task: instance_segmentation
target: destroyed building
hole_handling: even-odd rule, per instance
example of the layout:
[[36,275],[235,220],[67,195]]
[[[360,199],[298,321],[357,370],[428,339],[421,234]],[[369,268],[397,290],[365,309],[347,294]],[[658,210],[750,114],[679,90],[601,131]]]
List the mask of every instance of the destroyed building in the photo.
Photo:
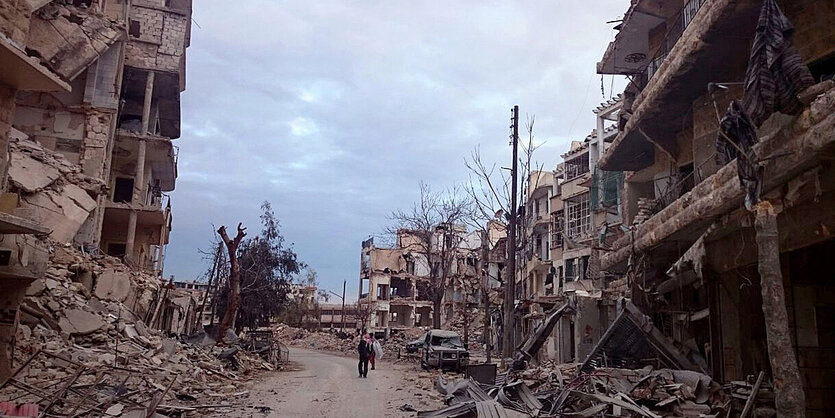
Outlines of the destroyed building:
[[[759,1],[695,0],[679,3],[633,0],[596,70],[602,74],[620,74],[629,77],[619,122],[621,130],[599,160],[600,169],[625,172],[622,222],[631,229],[600,257],[600,268],[608,275],[623,277],[630,285],[632,301],[690,360],[719,383],[741,381],[762,371],[775,382],[779,410],[781,392],[796,389],[780,385],[792,377],[785,370],[798,367],[804,391],[794,398],[805,398],[806,416],[829,416],[835,411],[829,399],[835,392],[835,355],[832,270],[826,259],[835,251],[832,233],[835,223],[835,174],[831,163],[835,146],[835,25],[835,4],[825,1]],[[725,126],[736,122],[749,127],[750,143],[730,143]],[[777,236],[762,233],[765,224],[756,223],[776,212]],[[764,53],[774,52],[773,65],[760,64]],[[772,257],[765,255],[772,238],[779,244]],[[776,285],[768,282],[775,274],[783,279]],[[741,107],[746,119],[733,119]],[[774,71],[791,71],[791,76],[774,75]],[[792,44],[800,59],[792,63]],[[623,338],[622,331],[612,330],[614,338]],[[779,269],[769,269],[772,262],[779,262]],[[619,353],[607,350],[609,358]]]
[[18,95],[14,126],[46,148],[60,153],[71,162],[81,166],[84,174],[105,182],[106,191],[95,197],[95,204],[73,211],[63,210],[63,217],[80,226],[75,228],[57,228],[57,220],[40,212],[54,232],[53,238],[62,242],[72,242],[94,252],[99,251],[122,258],[127,263],[155,274],[162,273],[164,251],[171,225],[170,203],[165,193],[173,190],[177,174],[176,149],[171,140],[180,137],[180,93],[185,87],[185,51],[190,39],[191,1],[148,0],[144,1],[76,2],[72,4],[49,2],[35,13],[32,21],[33,41],[28,46],[43,62],[72,84],[72,92],[64,94],[27,93]]
[[399,235],[396,248],[379,248],[375,246],[373,238],[363,241],[359,285],[359,302],[372,304],[374,310],[369,319],[369,330],[380,330],[431,326],[433,313],[432,304],[427,292],[425,279],[429,274],[429,265],[420,255],[409,253]]
[[[480,287],[481,273],[478,268],[481,248],[480,233],[469,231],[462,225],[448,226],[438,225],[432,234],[431,247],[428,252],[418,242],[418,238],[408,231],[402,230],[398,232],[396,245],[390,248],[376,247],[372,238],[363,242],[361,256],[359,290],[359,302],[371,304],[373,311],[369,320],[369,330],[388,333],[416,327],[432,327],[433,315],[441,315],[442,324],[448,324],[455,320],[459,311],[478,304],[481,298]],[[444,290],[442,298],[442,313],[433,312],[430,275],[440,276],[444,268],[448,268],[449,285]],[[448,267],[444,267],[445,261],[440,259],[442,251],[452,249],[449,258]]]
[[[170,204],[163,193],[173,190],[176,177],[176,150],[171,140],[180,136],[180,93],[185,87],[185,48],[189,45],[191,6],[190,0],[98,1],[34,1],[12,0],[0,4],[0,48],[2,52],[2,97],[0,130],[3,180],[2,211],[3,225],[12,235],[3,235],[4,247],[15,247],[7,258],[8,273],[4,273],[3,310],[0,339],[0,375],[9,370],[6,352],[19,319],[18,306],[29,283],[41,280],[52,245],[69,245],[88,254],[108,254],[120,257],[124,263],[152,276],[160,275],[171,222]],[[122,302],[133,282],[119,269],[76,270],[71,272],[75,280],[98,297],[110,297],[116,292]]]
[[563,160],[554,171],[534,171],[529,174],[525,188],[525,217],[520,227],[525,248],[517,279],[516,291],[518,299],[516,337],[517,341],[532,333],[546,317],[545,313],[569,301],[573,308],[572,312],[561,316],[537,358],[568,362],[580,361],[585,358],[613,320],[615,315],[615,302],[622,292],[608,286],[614,279],[599,270],[601,252],[622,233],[621,227],[621,196],[622,172],[601,171],[597,163],[601,154],[613,141],[618,131],[615,122],[620,111],[621,99],[619,95],[596,108],[597,127],[582,141],[572,141],[569,150],[562,155]]

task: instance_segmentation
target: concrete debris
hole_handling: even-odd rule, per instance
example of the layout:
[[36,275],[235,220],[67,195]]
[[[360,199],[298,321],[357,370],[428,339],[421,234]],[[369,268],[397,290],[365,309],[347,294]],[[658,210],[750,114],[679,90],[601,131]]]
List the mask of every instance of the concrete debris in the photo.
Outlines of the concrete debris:
[[105,323],[101,316],[79,309],[71,309],[64,312],[65,316],[59,319],[59,324],[62,330],[68,334],[75,335],[88,335],[104,327]]
[[341,337],[338,334],[324,331],[310,331],[300,328],[296,328],[283,324],[279,324],[274,327],[273,331],[279,341],[285,342],[289,346],[301,347],[311,349],[355,354],[357,348],[357,341],[354,334],[346,334]]
[[[574,375],[578,365],[558,365],[550,364],[527,370],[519,375],[512,374],[495,385],[480,384],[472,379],[449,383],[439,378],[436,388],[450,407],[434,411],[419,412],[419,417],[485,417],[504,416],[513,411],[529,416],[554,417],[626,416],[656,418],[669,416],[690,417],[723,415],[728,412],[729,398],[721,386],[706,375],[697,372],[665,369],[653,370],[649,367],[637,370],[621,369],[597,369],[591,372]],[[553,379],[556,374],[561,379]]]
[[83,174],[80,167],[70,162],[60,155],[45,149],[35,141],[28,139],[18,139],[10,142],[9,183],[12,191],[20,194],[20,207],[15,210],[15,215],[37,222],[51,230],[50,237],[54,240],[63,243],[72,241],[93,210],[97,208],[96,198],[106,190],[104,182]]
[[[95,415],[131,417],[134,410],[144,411],[164,403],[167,410],[202,403],[213,397],[229,398],[231,404],[249,396],[239,388],[239,383],[261,371],[275,370],[277,366],[263,360],[255,353],[233,347],[191,345],[165,336],[145,323],[163,287],[158,278],[153,275],[130,270],[116,258],[83,254],[68,246],[54,244],[51,263],[44,276],[32,283],[21,306],[21,316],[15,342],[15,377],[0,388],[0,399],[16,399],[16,405],[27,403],[39,405],[42,413],[48,410],[50,416],[72,416],[73,405],[81,404]],[[176,379],[177,393],[166,390]],[[90,276],[91,280],[83,284],[80,276]],[[61,387],[69,388],[61,392],[54,391]]]

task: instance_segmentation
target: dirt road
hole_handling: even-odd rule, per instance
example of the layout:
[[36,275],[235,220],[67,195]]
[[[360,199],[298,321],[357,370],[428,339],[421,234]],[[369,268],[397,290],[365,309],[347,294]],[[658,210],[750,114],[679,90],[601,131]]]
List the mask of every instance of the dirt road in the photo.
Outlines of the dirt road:
[[290,348],[290,360],[298,364],[302,370],[276,373],[261,382],[255,383],[250,390],[249,403],[269,407],[270,411],[260,412],[254,409],[240,410],[223,416],[242,417],[307,417],[311,418],[338,417],[415,417],[415,412],[400,411],[401,406],[408,404],[418,410],[435,409],[442,405],[437,395],[415,385],[414,381],[407,378],[415,373],[415,365],[396,365],[384,361],[377,364],[377,370],[369,370],[368,378],[359,379],[356,359],[328,354],[324,352]]

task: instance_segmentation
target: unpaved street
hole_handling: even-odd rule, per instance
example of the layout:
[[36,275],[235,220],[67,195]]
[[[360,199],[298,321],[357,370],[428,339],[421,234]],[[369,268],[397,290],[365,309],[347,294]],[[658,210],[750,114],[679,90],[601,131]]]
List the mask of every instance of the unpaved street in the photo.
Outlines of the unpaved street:
[[334,355],[318,351],[290,348],[290,361],[299,364],[302,370],[276,373],[261,382],[253,383],[249,400],[251,406],[268,406],[270,410],[262,413],[252,409],[240,410],[223,416],[249,417],[413,417],[416,413],[399,410],[402,405],[408,404],[417,409],[435,409],[441,406],[438,396],[418,387],[406,377],[416,373],[414,365],[396,365],[385,361],[377,363],[377,370],[369,370],[368,378],[362,379],[358,378],[356,359]]

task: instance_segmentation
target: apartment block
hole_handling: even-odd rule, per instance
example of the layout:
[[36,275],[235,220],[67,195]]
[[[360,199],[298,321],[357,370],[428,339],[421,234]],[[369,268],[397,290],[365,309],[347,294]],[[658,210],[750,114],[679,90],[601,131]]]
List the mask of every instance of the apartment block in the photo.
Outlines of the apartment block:
[[[173,191],[177,174],[174,140],[180,136],[180,93],[185,87],[185,51],[190,39],[191,3],[187,0],[125,0],[35,1],[11,0],[0,3],[0,146],[0,170],[3,174],[0,212],[9,235],[0,236],[0,262],[6,259],[9,280],[2,279],[4,297],[0,349],[4,354],[18,315],[16,309],[28,284],[41,276],[49,261],[46,244],[69,245],[88,254],[104,253],[120,257],[125,263],[148,275],[162,275],[164,250],[171,227],[170,203],[164,193]],[[87,272],[79,272],[80,280],[91,292],[94,280]]]
[[[721,382],[740,380],[764,370],[767,379],[780,382],[785,361],[774,367],[779,351],[790,349],[773,340],[775,328],[788,330],[791,347],[787,362],[797,361],[805,395],[806,416],[830,416],[835,410],[827,400],[835,391],[835,373],[832,311],[832,268],[825,260],[835,247],[832,237],[835,202],[832,157],[835,146],[835,41],[831,22],[835,16],[835,4],[827,1],[756,1],[694,0],[683,2],[638,1],[633,1],[598,67],[598,73],[626,75],[630,80],[619,121],[621,130],[599,160],[600,169],[626,172],[623,194],[623,224],[631,229],[600,257],[600,269],[629,283],[633,303],[651,319],[654,326],[681,349],[690,364]],[[774,88],[788,92],[775,107],[745,107],[768,95],[771,87],[758,81],[787,63],[760,68],[757,50],[751,47],[771,42],[780,45],[780,60],[789,58],[793,48],[799,58],[793,70],[811,77],[774,77]],[[727,134],[719,129],[732,102],[741,104],[755,131],[753,146],[741,145],[734,158],[717,158]],[[764,237],[756,223],[768,206],[776,214],[778,257],[767,257],[780,265],[781,285],[771,286],[765,280]],[[787,320],[766,319],[773,312],[783,312]],[[757,175],[745,176],[745,167],[753,167]]]

